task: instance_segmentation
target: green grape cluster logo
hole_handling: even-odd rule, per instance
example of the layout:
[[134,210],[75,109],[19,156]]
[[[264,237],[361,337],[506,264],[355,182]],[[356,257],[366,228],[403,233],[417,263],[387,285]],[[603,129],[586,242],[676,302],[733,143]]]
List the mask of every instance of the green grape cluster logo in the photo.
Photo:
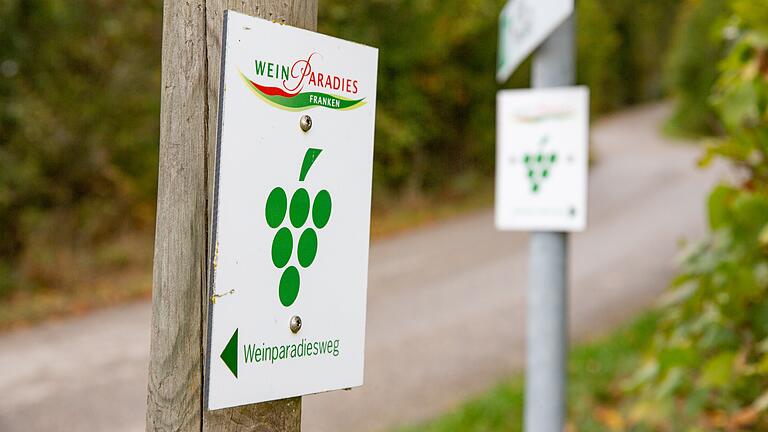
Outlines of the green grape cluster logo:
[[[537,152],[524,154],[523,159],[526,169],[526,173],[530,183],[531,191],[535,194],[541,191],[542,183],[550,177],[552,169],[558,160],[558,156],[556,152],[547,153],[543,149]],[[540,147],[544,147],[550,139],[546,136],[540,140]]]
[[[306,188],[301,187],[292,192],[289,202],[288,194],[283,187],[275,187],[267,197],[265,212],[267,226],[276,230],[271,247],[272,262],[277,269],[282,271],[278,287],[279,300],[283,306],[290,307],[296,300],[299,293],[301,280],[299,268],[308,269],[315,260],[318,250],[318,231],[324,228],[330,221],[332,202],[330,193],[324,189],[318,191],[312,198]],[[320,149],[311,148],[306,151],[299,178],[300,183],[304,181],[309,170],[321,152]],[[295,253],[298,265],[288,265]]]

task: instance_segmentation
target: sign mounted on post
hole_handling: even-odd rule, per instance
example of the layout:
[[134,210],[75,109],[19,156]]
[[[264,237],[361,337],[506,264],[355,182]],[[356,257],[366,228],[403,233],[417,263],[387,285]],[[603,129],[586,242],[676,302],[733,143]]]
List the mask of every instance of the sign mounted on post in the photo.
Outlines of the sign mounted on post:
[[497,81],[502,82],[506,81],[520,64],[568,17],[573,13],[574,5],[574,0],[509,0],[501,12],[499,20],[499,39],[497,67]]
[[217,409],[357,386],[363,383],[363,367],[377,63],[377,49],[228,11],[225,16],[218,143],[213,212],[213,250],[209,285],[210,313],[207,365],[207,408]]
[[496,197],[495,211],[497,229],[504,230],[547,231],[580,231],[586,228],[587,202],[589,94],[587,87],[566,87],[545,89],[500,91],[497,96],[497,130]]

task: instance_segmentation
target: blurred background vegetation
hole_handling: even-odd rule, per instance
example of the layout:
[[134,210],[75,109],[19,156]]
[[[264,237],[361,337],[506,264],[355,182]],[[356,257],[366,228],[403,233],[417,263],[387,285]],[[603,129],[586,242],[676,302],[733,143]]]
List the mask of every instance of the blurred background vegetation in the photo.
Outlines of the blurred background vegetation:
[[[659,430],[674,417],[676,422],[705,430],[768,430],[768,0],[729,0],[724,14],[708,16],[708,24],[691,19],[709,30],[713,24],[719,29],[719,55],[715,61],[716,71],[698,74],[701,81],[684,88],[686,102],[678,106],[679,119],[699,119],[689,124],[694,132],[716,130],[719,136],[709,139],[702,165],[708,165],[713,158],[723,158],[735,168],[736,181],[719,185],[711,192],[708,203],[710,234],[690,250],[661,310],[659,325],[651,341],[645,348],[642,363],[626,382],[624,388],[629,396],[617,403],[631,423],[644,425],[645,430]],[[690,102],[699,97],[708,110],[691,116]],[[704,57],[686,61],[704,66],[713,59]],[[708,86],[709,98],[703,98],[706,93],[701,87]],[[704,0],[705,7],[720,7]],[[690,37],[682,37],[683,44],[690,43]],[[713,13],[707,9],[701,16]]]
[[[157,172],[161,27],[162,9],[160,0],[3,0],[0,4],[0,95],[3,99],[0,126],[0,299],[6,302],[36,294],[75,295],[87,285],[90,297],[102,292],[107,298],[139,295],[148,290]],[[374,213],[379,215],[405,208],[423,208],[490,195],[494,153],[495,62],[498,14],[505,0],[373,0],[365,1],[321,0],[319,31],[380,47],[379,97],[375,161]],[[579,2],[579,81],[592,87],[593,111],[598,114],[663,95],[663,67],[679,1],[583,0]],[[525,66],[511,79],[510,87],[527,87],[529,67]],[[124,285],[113,286],[122,274]],[[106,290],[95,289],[101,279]],[[696,1],[684,9],[698,9]]]
[[[140,261],[148,271],[157,169],[159,97],[159,49],[161,41],[161,2],[140,0],[101,1],[97,0],[4,0],[0,2],[0,96],[3,100],[0,126],[0,299],[42,290],[63,294],[90,288],[95,282]],[[127,284],[133,292],[136,281]]]

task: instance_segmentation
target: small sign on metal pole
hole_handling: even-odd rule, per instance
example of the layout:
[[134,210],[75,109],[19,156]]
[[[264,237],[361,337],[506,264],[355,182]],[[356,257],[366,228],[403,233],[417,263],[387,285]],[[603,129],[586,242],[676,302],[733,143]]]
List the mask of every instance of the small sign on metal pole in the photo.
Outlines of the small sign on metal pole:
[[588,125],[589,103],[588,89],[584,87],[564,87],[560,88],[500,91],[497,96],[496,226],[501,230],[550,231],[580,231],[586,227],[587,211]]
[[377,49],[228,11],[225,17],[218,146],[214,188],[212,258],[209,288],[210,313],[206,390],[208,409],[218,409],[362,385],[363,367],[377,63]]
[[497,97],[497,141],[496,224],[499,229],[531,231],[527,298],[525,400],[524,428],[526,432],[561,432],[565,426],[566,404],[566,370],[568,346],[568,232],[586,229],[588,149],[588,89],[581,87],[570,87],[575,81],[575,22],[573,0],[509,0],[500,17],[497,81],[504,82],[531,52],[538,48],[531,70],[533,90],[500,91]]
[[574,0],[510,0],[503,9],[499,18],[499,40],[497,66],[497,82],[505,82],[525,59],[567,18],[574,12]]

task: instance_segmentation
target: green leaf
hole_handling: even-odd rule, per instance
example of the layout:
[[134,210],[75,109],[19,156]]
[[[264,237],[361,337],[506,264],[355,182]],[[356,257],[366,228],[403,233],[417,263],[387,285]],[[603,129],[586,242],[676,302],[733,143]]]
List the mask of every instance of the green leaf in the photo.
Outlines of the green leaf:
[[757,372],[763,374],[768,374],[768,355],[762,355],[760,359],[757,364]]
[[624,384],[624,389],[628,391],[635,391],[643,385],[649,383],[658,376],[659,370],[659,363],[654,359],[649,359],[642,364],[635,372]]
[[756,410],[759,411],[765,411],[768,407],[768,391],[766,391],[759,397],[755,400],[751,406]]
[[754,236],[752,239],[753,242],[758,235],[760,230],[768,221],[768,197],[762,194],[757,193],[741,192],[734,200],[731,207],[733,214],[741,229],[746,230],[746,235]]
[[661,296],[658,303],[663,307],[670,307],[681,303],[689,299],[698,289],[699,285],[696,281],[688,280],[676,286],[671,290]]
[[656,389],[656,393],[657,397],[662,398],[670,396],[684,383],[685,374],[683,368],[675,367],[670,370]]
[[735,85],[726,93],[721,94],[719,99],[720,111],[720,117],[727,127],[737,129],[741,127],[748,121],[757,118],[758,114],[756,109],[757,101],[756,89],[750,82]]
[[734,360],[736,356],[736,352],[723,352],[708,360],[704,365],[702,369],[701,380],[702,385],[709,387],[722,388],[727,386],[733,378],[733,368]]
[[759,235],[758,236],[758,241],[760,245],[764,247],[768,246],[768,223],[766,223],[760,231]]
[[665,371],[680,367],[690,366],[696,363],[697,359],[697,354],[690,345],[685,347],[677,347],[667,348],[660,351],[657,356],[661,369]]
[[729,204],[737,193],[737,191],[731,186],[724,184],[720,184],[711,192],[708,201],[708,208],[710,227],[715,230],[723,226],[728,219],[729,208]]

